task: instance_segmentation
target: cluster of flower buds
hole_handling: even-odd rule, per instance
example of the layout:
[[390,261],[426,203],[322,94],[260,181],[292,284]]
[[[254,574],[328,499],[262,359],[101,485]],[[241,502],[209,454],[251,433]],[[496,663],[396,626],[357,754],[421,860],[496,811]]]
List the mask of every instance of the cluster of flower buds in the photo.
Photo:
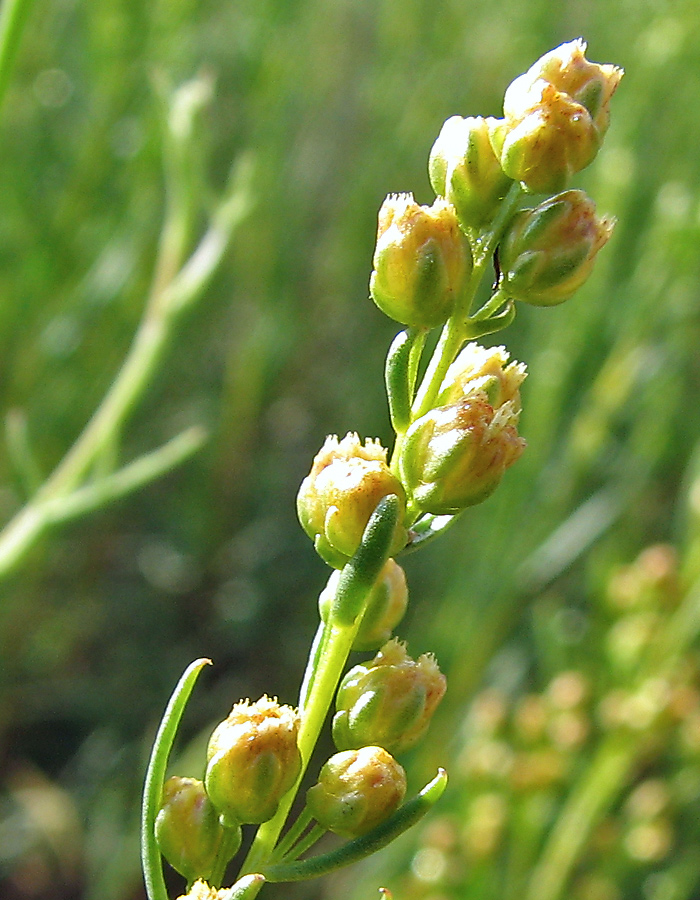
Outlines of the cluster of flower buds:
[[401,805],[406,789],[405,772],[395,757],[416,744],[425,733],[446,688],[446,681],[433,657],[425,654],[415,661],[409,657],[403,644],[393,638],[383,646],[372,661],[349,670],[341,683],[336,696],[336,713],[333,720],[333,739],[339,751],[322,768],[318,781],[307,793],[307,803],[312,816],[324,827],[338,834],[354,837],[364,834],[388,818]]
[[[418,517],[454,515],[488,497],[526,446],[517,431],[524,366],[508,363],[502,347],[489,351],[472,342],[459,353],[468,338],[497,331],[512,319],[515,301],[548,307],[567,300],[589,277],[598,253],[611,236],[614,220],[597,216],[593,202],[580,190],[565,190],[530,208],[519,208],[524,191],[550,193],[567,187],[569,178],[593,160],[608,127],[610,100],[623,74],[620,68],[587,61],[584,41],[576,40],[552,50],[511,83],[504,97],[504,119],[454,116],[445,122],[429,156],[429,177],[438,199],[429,207],[418,205],[411,194],[390,194],[381,206],[369,293],[382,311],[411,330],[398,337],[387,360],[387,383],[392,419],[399,441],[391,462],[380,442],[350,434],[342,440],[328,438],[301,487],[297,502],[300,521],[326,563],[341,570],[357,550],[368,522],[379,501],[390,493],[398,497],[406,514],[397,521],[391,555],[402,550]],[[443,324],[447,340],[439,341],[419,391],[415,386],[423,344],[418,335]],[[490,255],[495,257],[497,282],[491,300],[472,316],[470,307]]]
[[615,66],[592,63],[585,59],[586,44],[580,39],[562,45],[541,58],[524,74],[511,83],[504,97],[504,119],[492,132],[492,144],[506,174],[532,192],[549,193],[565,188],[572,175],[589,165],[596,155],[609,124],[609,102],[624,72]]
[[208,743],[205,782],[189,778],[172,777],[165,783],[160,811],[156,820],[156,836],[161,852],[173,867],[191,882],[196,878],[208,880],[223,852],[230,859],[241,845],[241,824],[259,824],[273,817],[283,796],[292,787],[301,770],[301,757],[297,744],[299,717],[297,711],[264,696],[254,704],[244,701],[234,705],[229,716],[214,729]]
[[[516,301],[547,307],[565,301],[589,276],[597,253],[610,237],[613,220],[597,217],[592,201],[581,191],[568,189],[569,178],[592,161],[608,128],[610,100],[623,71],[585,60],[583,41],[572,41],[544,56],[506,90],[503,119],[454,116],[446,121],[429,155],[429,178],[437,196],[431,207],[418,205],[411,194],[390,194],[380,208],[369,294],[382,311],[407,328],[392,343],[384,372],[396,443],[391,459],[379,439],[362,439],[355,433],[327,437],[297,495],[298,518],[322,559],[334,570],[319,600],[321,623],[302,688],[299,712],[269,699],[238,703],[210,736],[204,781],[174,777],[166,783],[155,829],[161,852],[194,886],[189,896],[198,900],[219,900],[218,892],[197,879],[216,880],[241,841],[241,825],[268,823],[254,841],[249,858],[271,864],[253,877],[281,880],[280,869],[313,862],[299,859],[324,829],[355,839],[384,823],[382,835],[434,801],[444,786],[444,772],[435,781],[437,794],[424,789],[404,816],[405,773],[395,758],[422,739],[447,686],[432,654],[412,660],[393,632],[405,613],[408,597],[405,574],[394,556],[436,535],[455,515],[490,496],[526,445],[518,430],[525,365],[512,361],[503,347],[484,348],[473,340],[499,331],[512,321]],[[274,849],[274,843],[339,681],[332,732],[337,751],[326,763],[307,795],[307,808]],[[566,759],[566,747],[554,753],[524,755],[523,776],[513,775],[513,789],[551,775],[553,762]],[[493,259],[496,282],[490,298],[476,312],[471,310]],[[342,674],[350,650],[378,651],[373,659]],[[557,193],[531,208],[521,208],[525,192]],[[573,710],[567,710],[568,735],[579,739]],[[442,336],[431,345],[426,340],[427,331],[442,326]],[[434,348],[430,362],[421,361],[426,346]]]

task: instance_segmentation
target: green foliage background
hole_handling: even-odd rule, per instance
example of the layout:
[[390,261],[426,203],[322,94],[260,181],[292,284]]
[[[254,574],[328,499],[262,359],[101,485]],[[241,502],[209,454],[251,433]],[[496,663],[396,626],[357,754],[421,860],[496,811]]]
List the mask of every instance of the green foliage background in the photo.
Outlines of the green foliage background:
[[[0,891],[3,898],[126,900],[142,896],[137,854],[138,798],[150,740],[170,690],[189,660],[204,655],[215,660],[187,716],[185,766],[192,765],[203,734],[238,698],[268,693],[293,703],[316,619],[315,601],[325,570],[295,521],[294,494],[326,432],[391,437],[382,382],[383,358],[395,328],[366,299],[377,212],[385,193],[412,190],[420,202],[431,202],[425,162],[443,120],[453,114],[498,115],[505,86],[550,47],[583,34],[593,60],[616,62],[628,71],[613,102],[612,126],[597,161],[576,181],[620,222],[589,283],[567,305],[551,310],[522,309],[503,340],[529,367],[521,429],[529,449],[492,498],[468,514],[442,541],[406,562],[413,596],[403,636],[414,653],[434,650],[449,680],[449,694],[428,741],[411,759],[412,785],[457,754],[457,723],[473,693],[493,676],[493,655],[534,688],[577,659],[576,633],[561,622],[589,623],[596,609],[589,601],[616,562],[627,562],[649,543],[678,539],[684,506],[678,503],[700,428],[700,289],[698,285],[700,222],[700,29],[695,4],[613,0],[573,4],[518,0],[492,4],[414,0],[107,1],[36,0],[0,120],[0,391],[3,411],[23,409],[39,467],[48,473],[75,437],[109,385],[127,349],[148,289],[163,208],[161,84],[177,85],[205,69],[217,80],[214,100],[201,125],[204,195],[223,186],[232,159],[245,150],[255,159],[254,205],[206,299],[182,324],[160,373],[122,436],[124,457],[147,451],[191,423],[203,423],[212,433],[206,449],[180,470],[125,501],[49,536],[3,586],[0,613]],[[372,896],[383,878],[406,867],[412,851],[409,838],[375,864],[357,896]],[[11,469],[0,459],[0,514],[8,519],[22,500]],[[300,886],[271,896],[319,896],[319,885]]]

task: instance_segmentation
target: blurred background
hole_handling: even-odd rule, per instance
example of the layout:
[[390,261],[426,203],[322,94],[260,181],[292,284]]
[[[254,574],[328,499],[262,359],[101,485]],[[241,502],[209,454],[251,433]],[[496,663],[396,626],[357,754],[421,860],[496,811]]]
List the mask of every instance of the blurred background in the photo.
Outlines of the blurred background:
[[[316,599],[326,572],[295,520],[294,495],[326,433],[354,431],[391,440],[381,370],[395,328],[367,298],[378,207],[388,192],[413,191],[421,204],[433,201],[425,164],[441,124],[449,115],[499,115],[505,86],[548,49],[580,35],[589,42],[589,59],[623,65],[627,73],[612,105],[612,125],[596,162],[575,180],[619,223],[590,280],[572,301],[552,310],[523,309],[500,339],[529,366],[521,428],[529,449],[492,498],[467,514],[443,539],[406,560],[412,603],[400,633],[413,655],[433,650],[448,677],[449,691],[428,739],[406,760],[413,792],[444,764],[453,777],[447,794],[427,823],[366,864],[326,882],[265,888],[266,897],[371,897],[385,884],[398,900],[585,897],[589,900],[683,900],[700,891],[700,696],[693,648],[684,644],[661,677],[639,680],[646,653],[694,583],[700,493],[693,493],[696,443],[700,434],[700,23],[695,2],[505,0],[497,6],[466,0],[259,0],[254,4],[230,0],[109,0],[100,4],[55,0],[34,4],[0,119],[0,391],[3,415],[24,416],[40,472],[53,470],[109,387],[134,335],[149,288],[164,210],[162,93],[203,72],[214,80],[214,98],[199,120],[203,210],[215,203],[233,161],[244,152],[253,156],[252,208],[202,302],[181,321],[162,364],[122,435],[122,460],[148,451],[193,423],[211,434],[205,448],[176,471],[120,502],[47,534],[0,586],[0,897],[4,900],[136,900],[143,897],[138,852],[139,799],[151,740],[168,696],[184,667],[199,655],[213,658],[186,716],[175,772],[199,776],[205,735],[238,698],[269,694],[293,703],[317,619]],[[3,451],[0,457],[0,516],[7,522],[25,500]]]

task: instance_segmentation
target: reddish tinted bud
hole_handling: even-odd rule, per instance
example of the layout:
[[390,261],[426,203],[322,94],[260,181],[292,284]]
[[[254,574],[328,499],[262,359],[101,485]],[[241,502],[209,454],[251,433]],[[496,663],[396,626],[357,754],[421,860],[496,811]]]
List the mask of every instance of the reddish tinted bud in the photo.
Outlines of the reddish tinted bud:
[[374,745],[382,747],[397,755],[413,746],[423,736],[436,709],[446,690],[446,681],[432,655],[422,655],[416,662],[408,656],[404,645],[394,639],[387,643],[370,663],[356,666],[347,673],[339,688],[336,701],[337,711],[333,721],[333,738],[339,750]]
[[[381,500],[392,493],[404,504],[405,492],[401,483],[390,470],[386,461],[386,450],[379,442],[367,439],[363,445],[356,433],[350,433],[341,441],[334,435],[329,437],[315,458],[310,474],[303,481],[297,497],[297,509],[300,522],[307,533],[314,541],[317,551],[328,564],[340,569],[357,550],[370,517]],[[396,553],[405,545],[407,538],[402,515],[397,524],[391,552]]]
[[341,835],[355,837],[366,833],[389,817],[400,805],[406,793],[406,778],[403,768],[383,747],[367,746],[362,748],[338,753],[331,757],[321,770],[318,783],[307,791],[307,804],[314,818],[327,829]]
[[208,762],[205,779],[206,789],[224,824],[231,825],[235,823],[262,823],[273,817],[281,799],[293,785],[301,769],[301,757],[297,744],[299,721],[298,713],[289,706],[281,706],[275,701],[265,697],[252,704],[247,701],[236,704],[227,718],[212,732],[207,751]]
[[450,315],[456,299],[463,289],[472,269],[472,257],[468,241],[462,233],[453,206],[439,198],[431,207],[419,206],[410,194],[388,195],[380,210],[377,240],[370,283],[370,293],[377,306],[390,317],[409,326],[430,328],[444,323]]

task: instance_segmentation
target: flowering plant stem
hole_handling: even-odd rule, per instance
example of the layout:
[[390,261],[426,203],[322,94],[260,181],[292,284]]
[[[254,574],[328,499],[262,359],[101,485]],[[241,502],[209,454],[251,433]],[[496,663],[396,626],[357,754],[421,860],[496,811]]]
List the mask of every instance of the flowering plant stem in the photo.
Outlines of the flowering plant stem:
[[398,514],[398,504],[386,498],[378,507],[367,525],[360,548],[344,569],[336,591],[336,600],[350,600],[360,608],[349,622],[338,621],[343,617],[332,612],[323,627],[317,648],[312,648],[302,686],[300,700],[301,723],[297,739],[302,761],[301,769],[294,786],[283,799],[275,816],[260,827],[242,868],[241,875],[257,871],[270,857],[286,820],[326,718],[362,619],[366,597],[379,572],[388,558],[390,544]]
[[[319,600],[321,623],[312,644],[296,711],[268,698],[238,703],[210,737],[204,781],[198,783],[218,814],[218,827],[260,824],[233,891],[247,891],[250,877],[276,882],[313,878],[376,852],[417,822],[441,795],[447,779],[444,770],[413,799],[404,803],[407,776],[395,757],[422,738],[447,683],[431,653],[413,661],[393,632],[407,607],[405,574],[392,557],[441,533],[463,510],[488,498],[525,446],[517,430],[525,365],[513,362],[503,347],[487,348],[465,343],[507,327],[515,316],[515,299],[543,306],[562,302],[584,281],[610,230],[581,192],[570,192],[553,205],[556,229],[546,205],[520,211],[523,192],[562,183],[591,160],[575,154],[581,132],[597,147],[600,135],[589,110],[546,82],[542,109],[508,107],[508,116],[500,124],[480,118],[449,119],[431,154],[429,172],[437,197],[432,207],[418,207],[411,194],[388,195],[380,210],[370,293],[377,306],[407,328],[393,340],[384,365],[389,411],[396,438],[391,460],[378,439],[329,435],[296,496],[299,520],[323,560],[336,569]],[[299,816],[279,841],[337,691],[333,736],[338,751],[324,764]],[[581,41],[560,47],[561,63],[594,80],[606,104],[621,75],[616,69],[585,62]],[[544,217],[552,232],[542,246],[514,240],[512,226],[525,215]],[[502,150],[521,113],[543,128],[554,121],[554,130]],[[333,851],[299,860],[326,830],[350,839]],[[210,872],[209,860],[190,860],[170,851],[166,839],[162,849],[179,871]],[[338,689],[352,647],[379,650],[373,661],[353,668]],[[210,827],[194,815],[183,816],[175,835],[192,833],[206,841]],[[482,308],[472,311],[493,259],[497,281]],[[576,110],[568,131],[553,115],[552,96]],[[443,327],[427,366],[420,367],[427,332]],[[216,882],[226,869],[226,853],[213,848]],[[164,796],[162,813],[176,823],[176,807]],[[460,140],[441,139],[445,129]],[[571,256],[582,261],[572,274]],[[584,233],[570,228],[572,215]],[[552,144],[558,152],[541,155]],[[506,261],[504,248],[516,256]]]
[[[398,430],[391,462],[392,471],[398,475],[405,434],[409,425],[432,408],[448,369],[465,341],[471,337],[488,332],[479,327],[475,332],[473,327],[475,322],[489,319],[508,299],[498,290],[473,319],[470,314],[476,295],[505,227],[520,203],[523,192],[520,183],[513,183],[489,229],[471,240],[474,264],[470,278],[450,317],[444,326],[419,388],[410,408],[410,417],[404,428]],[[414,381],[425,337],[412,344],[410,371]],[[511,321],[498,322],[491,318],[494,325],[491,330],[499,330]]]

